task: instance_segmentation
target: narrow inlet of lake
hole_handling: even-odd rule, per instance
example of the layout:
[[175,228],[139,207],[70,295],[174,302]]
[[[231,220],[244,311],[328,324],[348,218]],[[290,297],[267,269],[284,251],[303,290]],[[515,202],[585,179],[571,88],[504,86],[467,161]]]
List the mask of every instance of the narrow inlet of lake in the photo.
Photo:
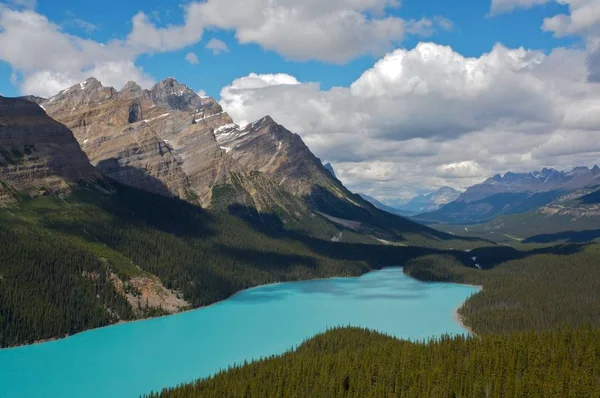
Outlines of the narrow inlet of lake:
[[399,338],[419,340],[444,334],[467,334],[454,318],[455,310],[470,296],[478,291],[476,287],[439,283],[423,283],[405,275],[400,267],[373,272],[357,278],[339,278],[269,285],[243,291],[227,300],[205,308],[171,316],[118,325],[86,332],[61,340],[0,351],[0,397],[136,397],[141,394],[208,376],[236,363],[282,353],[298,345],[308,338],[335,326],[354,326],[371,328]]

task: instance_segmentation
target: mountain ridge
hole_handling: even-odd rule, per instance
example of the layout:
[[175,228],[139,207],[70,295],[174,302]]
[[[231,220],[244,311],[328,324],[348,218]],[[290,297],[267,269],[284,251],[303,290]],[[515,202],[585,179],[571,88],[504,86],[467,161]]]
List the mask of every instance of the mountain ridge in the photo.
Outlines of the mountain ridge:
[[[291,132],[267,116],[245,126],[238,126],[214,99],[201,96],[170,77],[145,90],[132,81],[119,90],[103,86],[96,78],[90,78],[43,101],[40,105],[48,114],[70,128],[93,164],[104,175],[129,186],[170,197],[176,197],[201,206],[231,213],[265,226],[266,213],[278,219],[283,227],[299,228],[312,235],[332,239],[350,239],[357,230],[370,241],[409,242],[421,245],[430,240],[441,241],[453,238],[399,217],[392,218],[349,190],[328,171],[297,134]],[[358,230],[348,229],[349,224],[359,225]],[[271,222],[268,227],[278,224]]]
[[[569,171],[560,171],[553,168],[546,168],[528,173],[518,173],[508,172],[503,175],[498,174],[487,179],[482,183],[471,186],[454,201],[435,211],[418,215],[419,220],[463,224],[485,222],[489,221],[498,216],[526,213],[532,211],[543,211],[547,214],[574,213],[563,208],[569,197],[579,190],[600,184],[600,167],[596,166],[591,168],[584,166],[578,166]],[[585,213],[580,209],[576,211],[581,214]]]

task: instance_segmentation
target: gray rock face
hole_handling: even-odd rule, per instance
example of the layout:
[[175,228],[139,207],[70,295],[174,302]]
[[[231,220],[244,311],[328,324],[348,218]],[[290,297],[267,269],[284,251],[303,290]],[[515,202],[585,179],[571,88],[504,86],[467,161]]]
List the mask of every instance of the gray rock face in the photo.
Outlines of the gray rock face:
[[11,99],[0,96],[0,179],[3,183],[3,190],[4,194],[12,188],[18,191],[28,192],[32,195],[57,192],[68,190],[77,182],[83,180],[92,181],[100,176],[91,165],[86,155],[80,148],[71,131],[63,125],[48,117],[39,105],[26,99]]
[[178,83],[174,78],[169,78],[156,84],[150,91],[151,98],[155,104],[167,106],[168,108],[182,111],[197,112],[200,110],[208,111],[212,113],[222,112],[221,106],[212,98],[203,98],[183,84]]
[[307,208],[301,198],[310,195],[316,186],[324,187],[338,197],[345,198],[351,194],[339,182],[329,174],[297,135],[290,132],[267,117],[245,127],[237,126],[214,99],[199,96],[191,89],[171,78],[165,80],[146,91],[133,82],[129,82],[119,91],[104,86],[92,78],[59,93],[41,104],[49,114],[69,127],[94,165],[104,174],[123,183],[160,194],[179,197],[204,206],[225,209],[232,205],[240,205],[267,212],[275,208],[290,213],[304,212]]
[[488,179],[481,184],[475,185],[467,189],[456,201],[469,202],[477,201],[496,194],[505,193],[539,193],[557,190],[562,190],[566,191],[580,189],[590,185],[600,184],[600,169],[596,166],[590,170],[588,167],[577,167],[570,172],[560,171],[550,168],[545,168],[540,171],[536,171],[529,173],[516,173],[508,172],[503,176],[497,175]]
[[[203,179],[197,175],[187,175],[184,168],[197,170],[201,174],[207,171],[197,163],[205,163],[211,159],[203,152],[200,158],[185,163],[186,156],[199,153],[190,140],[200,142],[213,141],[213,151],[219,155],[220,151],[212,135],[213,124],[231,122],[218,106],[208,102],[206,108],[201,107],[204,102],[192,91],[172,81],[160,83],[151,90],[144,90],[135,83],[129,82],[118,92],[112,88],[103,87],[96,79],[91,78],[62,92],[41,104],[51,116],[67,125],[72,131],[93,164],[104,174],[120,182],[142,189],[169,196],[176,196],[196,201],[199,195],[207,195],[200,189],[196,190],[190,183],[190,177]],[[200,106],[198,113],[208,118],[205,123],[194,123],[195,111],[183,111],[178,108]],[[176,103],[173,99],[179,91],[183,91],[182,100]],[[177,108],[171,108],[168,104],[175,104]],[[190,100],[193,94],[198,100]],[[204,144],[203,150],[211,150]],[[214,116],[214,120],[208,120],[209,116]]]
[[41,105],[49,115],[69,127],[92,163],[103,174],[124,184],[167,196],[174,196],[202,206],[246,216],[267,226],[277,228],[283,223],[291,223],[302,229],[327,238],[339,236],[338,224],[329,222],[333,219],[360,225],[362,233],[391,241],[412,239],[419,245],[442,234],[420,225],[382,212],[360,197],[347,190],[340,181],[330,174],[299,137],[278,124],[268,116],[246,126],[237,126],[214,99],[199,96],[192,90],[170,78],[147,90],[130,81],[119,92],[91,78],[43,101]]

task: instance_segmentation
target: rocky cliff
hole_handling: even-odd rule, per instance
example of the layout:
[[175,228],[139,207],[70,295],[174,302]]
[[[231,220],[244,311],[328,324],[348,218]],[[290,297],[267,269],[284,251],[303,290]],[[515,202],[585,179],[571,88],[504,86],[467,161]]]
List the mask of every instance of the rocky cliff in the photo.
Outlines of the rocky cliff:
[[[213,98],[199,96],[192,90],[171,78],[164,80],[147,91],[131,81],[120,90],[104,86],[92,77],[40,103],[47,113],[71,129],[92,163],[100,172],[122,183],[166,196],[174,196],[205,207],[251,217],[271,226],[278,222],[264,222],[266,213],[274,216],[284,223],[293,222],[314,231],[318,229],[320,237],[338,237],[346,225],[361,225],[351,230],[390,240],[405,240],[405,233],[423,232],[429,239],[440,235],[427,228],[400,218],[390,217],[344,187],[311,152],[298,135],[289,131],[267,116],[246,126],[238,126]],[[419,244],[425,241],[419,237]]]
[[179,197],[206,207],[226,208],[236,204],[265,211],[274,207],[287,208],[286,201],[296,202],[294,206],[304,208],[297,198],[310,197],[317,187],[324,188],[342,199],[351,195],[337,180],[330,175],[297,135],[289,132],[268,116],[245,127],[237,126],[214,99],[197,95],[194,91],[170,78],[145,91],[132,81],[118,91],[91,78],[40,103],[47,113],[70,128],[93,164],[104,174],[120,182],[160,194]]
[[13,99],[0,96],[0,182],[2,186],[0,193],[0,202],[6,201],[11,192],[18,191],[28,193],[33,196],[70,190],[73,185],[79,181],[92,180],[99,176],[95,169],[91,166],[86,154],[82,151],[70,130],[63,125],[50,118],[39,105],[26,99]]

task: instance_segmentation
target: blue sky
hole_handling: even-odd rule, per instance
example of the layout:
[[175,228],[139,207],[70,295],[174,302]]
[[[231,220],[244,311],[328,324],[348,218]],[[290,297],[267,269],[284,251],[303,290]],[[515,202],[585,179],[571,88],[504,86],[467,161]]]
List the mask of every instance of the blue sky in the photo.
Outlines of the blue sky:
[[[348,86],[376,61],[377,56],[362,56],[342,65],[316,61],[287,61],[285,57],[273,51],[264,50],[257,44],[237,44],[234,31],[215,29],[206,31],[201,41],[178,51],[160,54],[143,54],[137,60],[137,64],[157,81],[172,75],[196,90],[204,90],[210,95],[218,98],[220,90],[236,78],[251,73],[287,73],[296,77],[301,81],[319,82],[324,90],[333,86]],[[404,0],[400,8],[387,10],[386,14],[415,20],[439,15],[449,19],[455,25],[451,31],[438,30],[430,36],[411,36],[397,43],[398,47],[412,48],[420,41],[424,40],[450,46],[462,55],[477,57],[491,49],[495,43],[502,43],[511,48],[522,46],[529,49],[538,49],[548,52],[554,47],[579,45],[577,38],[555,39],[551,33],[542,31],[540,27],[544,18],[563,12],[566,7],[556,3],[491,18],[487,16],[490,10],[490,4],[480,0],[464,0],[457,2],[442,0]],[[142,0],[92,2],[72,0],[40,0],[35,10],[60,26],[64,32],[102,42],[106,42],[112,39],[124,39],[132,29],[131,17],[143,10],[159,26],[176,25],[184,23],[184,11],[180,4],[155,0]],[[18,84],[11,83],[11,66],[4,61],[0,68],[0,93],[10,96],[20,95]],[[212,37],[221,40],[228,44],[229,52],[215,55],[204,46]],[[190,52],[196,53],[200,62],[196,65],[188,64],[183,57]],[[87,28],[80,21],[90,24]]]
[[[152,0],[106,1],[45,0],[0,0],[0,95],[34,94],[48,97],[93,75],[107,86],[121,87],[131,79],[146,87],[171,76],[195,90],[215,97],[238,124],[248,123],[267,114],[300,136],[318,157],[333,164],[339,178],[351,189],[391,203],[445,186],[464,188],[498,173],[529,171],[549,167],[567,170],[580,165],[593,166],[600,156],[600,0],[343,0],[200,0],[181,3]],[[227,49],[217,53],[208,43]]]

